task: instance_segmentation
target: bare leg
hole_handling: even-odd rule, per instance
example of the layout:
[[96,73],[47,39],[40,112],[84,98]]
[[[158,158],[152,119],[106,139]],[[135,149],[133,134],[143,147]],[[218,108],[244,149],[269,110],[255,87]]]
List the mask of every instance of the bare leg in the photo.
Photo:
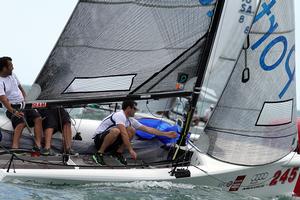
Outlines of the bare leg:
[[12,145],[12,148],[19,148],[19,142],[22,132],[25,127],[25,123],[22,123],[18,124],[14,130]]
[[41,147],[41,143],[42,131],[42,118],[40,117],[38,117],[34,119],[34,130],[35,140],[35,144],[37,147]]
[[64,138],[64,146],[66,150],[70,149],[71,148],[72,138],[71,125],[70,123],[66,123],[63,125],[63,129],[62,133]]
[[48,149],[52,148],[51,147],[51,143],[52,137],[54,130],[53,128],[46,128],[44,133],[45,135],[45,147],[43,148]]
[[[135,134],[135,130],[136,131],[133,127],[130,126],[126,128],[127,130],[127,131],[129,138],[130,142],[132,140]],[[125,149],[125,145],[123,144],[118,148],[117,153],[123,153],[124,149]]]
[[104,152],[108,146],[114,143],[120,134],[120,130],[117,128],[112,128],[109,133],[105,136],[104,140],[99,150],[98,149],[98,153],[104,153]]

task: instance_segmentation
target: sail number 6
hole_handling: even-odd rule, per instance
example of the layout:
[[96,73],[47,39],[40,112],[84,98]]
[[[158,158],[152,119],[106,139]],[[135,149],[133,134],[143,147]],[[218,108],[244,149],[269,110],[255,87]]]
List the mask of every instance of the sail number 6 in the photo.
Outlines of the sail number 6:
[[[239,19],[239,23],[244,23],[245,19],[245,15],[243,14],[251,14],[252,10],[252,8],[251,4],[252,0],[242,0],[240,11],[240,13],[244,13],[242,14],[241,14]],[[249,25],[248,27],[247,25],[244,31],[245,34],[248,34],[250,29]]]
[[276,171],[269,185],[269,186],[273,186],[277,184],[278,182],[282,182],[280,183],[283,184],[287,181],[290,183],[294,181],[297,176],[299,167],[293,167],[295,168],[291,168],[287,169],[282,175],[282,171],[280,170]]

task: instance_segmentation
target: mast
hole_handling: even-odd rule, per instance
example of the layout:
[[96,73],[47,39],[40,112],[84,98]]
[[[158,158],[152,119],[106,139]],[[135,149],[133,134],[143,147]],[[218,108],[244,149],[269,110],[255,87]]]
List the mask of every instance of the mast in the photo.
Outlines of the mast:
[[225,2],[226,1],[217,1],[213,17],[211,26],[210,27],[207,34],[207,39],[205,43],[203,54],[199,60],[197,75],[197,79],[194,88],[190,101],[189,105],[189,109],[186,116],[181,134],[179,139],[177,143],[178,147],[175,152],[173,157],[173,161],[175,159],[179,149],[179,146],[185,146],[186,140],[186,138],[188,134],[193,115],[195,111],[201,88],[203,81],[204,76],[209,60],[211,51],[212,51],[214,41],[217,31],[220,19],[221,19],[222,12]]

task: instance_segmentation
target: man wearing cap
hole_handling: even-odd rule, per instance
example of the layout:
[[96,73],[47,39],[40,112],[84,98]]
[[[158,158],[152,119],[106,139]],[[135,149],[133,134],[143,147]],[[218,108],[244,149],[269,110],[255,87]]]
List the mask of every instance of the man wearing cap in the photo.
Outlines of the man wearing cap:
[[105,165],[103,154],[106,152],[113,152],[115,157],[123,164],[126,165],[127,163],[126,159],[124,158],[122,154],[125,148],[127,148],[132,158],[135,159],[137,158],[137,154],[133,149],[130,141],[133,137],[136,129],[138,129],[151,134],[169,137],[170,138],[176,138],[177,136],[176,132],[171,131],[169,132],[163,132],[153,128],[143,125],[133,118],[137,110],[137,103],[131,100],[127,100],[122,103],[122,110],[111,114],[104,119],[97,128],[93,138],[97,151],[92,157],[95,162],[100,165]]

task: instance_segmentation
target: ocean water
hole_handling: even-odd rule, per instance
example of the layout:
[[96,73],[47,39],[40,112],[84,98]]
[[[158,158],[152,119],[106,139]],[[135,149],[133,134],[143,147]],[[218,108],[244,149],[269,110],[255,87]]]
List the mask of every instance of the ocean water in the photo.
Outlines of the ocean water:
[[222,191],[218,188],[215,188],[203,186],[197,186],[189,184],[177,184],[169,182],[143,181],[138,182],[124,183],[103,183],[95,184],[73,185],[51,185],[32,183],[24,183],[20,182],[10,183],[0,183],[0,199],[7,200],[80,200],[148,200],[272,200],[291,200],[294,198],[288,197],[259,198],[248,195],[244,195]]

